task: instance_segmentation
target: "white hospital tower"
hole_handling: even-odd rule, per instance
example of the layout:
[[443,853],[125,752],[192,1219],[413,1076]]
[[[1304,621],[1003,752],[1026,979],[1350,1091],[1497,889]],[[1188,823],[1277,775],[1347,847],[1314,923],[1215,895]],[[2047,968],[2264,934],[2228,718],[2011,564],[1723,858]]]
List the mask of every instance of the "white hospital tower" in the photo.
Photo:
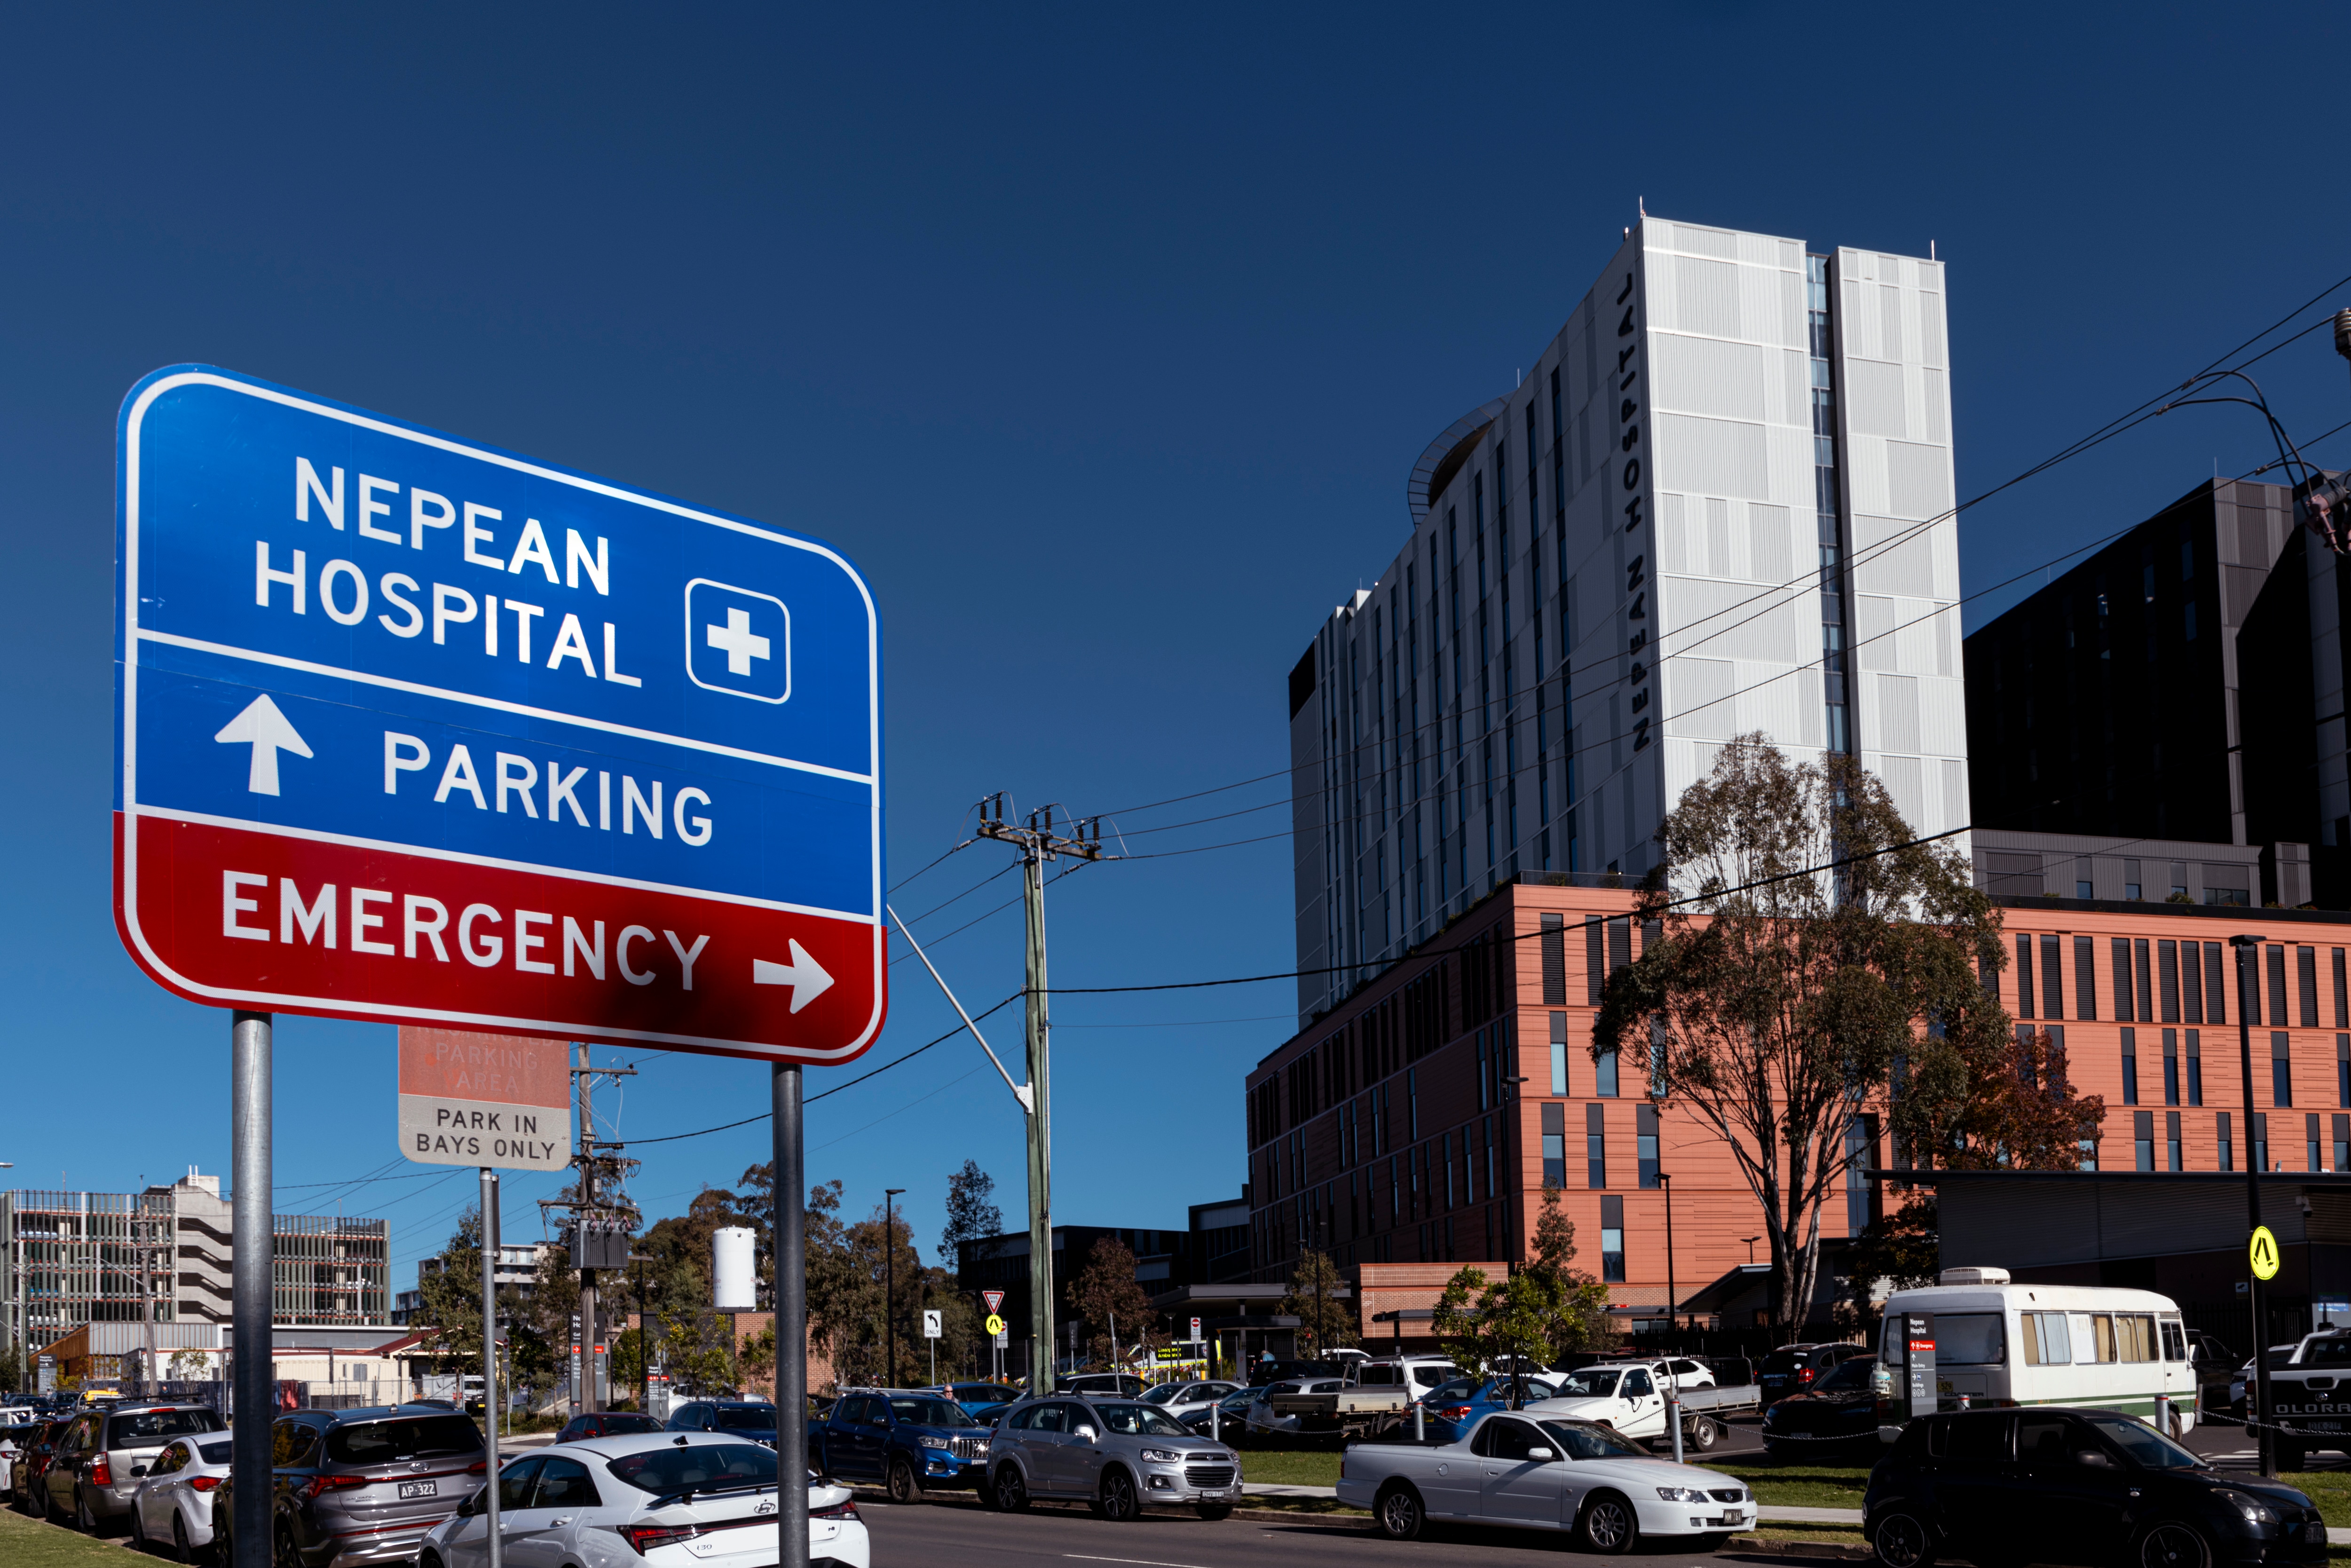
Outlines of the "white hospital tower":
[[1968,822],[1944,269],[1938,261],[1844,247],[1812,255],[1802,241],[1644,217],[1516,388],[1466,414],[1430,443],[1407,481],[1411,529],[1376,582],[1332,612],[1290,677],[1298,967],[1354,967],[1299,981],[1301,1023],[1514,874],[1645,873],[1661,816],[1734,734],[1759,729],[1799,759],[1828,748],[1856,751],[1922,834]]

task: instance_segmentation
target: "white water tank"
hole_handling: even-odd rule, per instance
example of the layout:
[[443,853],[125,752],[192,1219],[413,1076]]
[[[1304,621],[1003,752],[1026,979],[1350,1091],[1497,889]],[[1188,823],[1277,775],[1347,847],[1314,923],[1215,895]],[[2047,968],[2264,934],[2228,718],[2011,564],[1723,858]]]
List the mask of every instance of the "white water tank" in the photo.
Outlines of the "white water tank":
[[713,1233],[713,1307],[718,1312],[748,1312],[756,1310],[755,1231],[747,1228],[722,1228]]
[[1995,1267],[1959,1267],[1942,1270],[1938,1281],[1943,1286],[1990,1286],[2009,1284],[2011,1279],[2008,1270]]

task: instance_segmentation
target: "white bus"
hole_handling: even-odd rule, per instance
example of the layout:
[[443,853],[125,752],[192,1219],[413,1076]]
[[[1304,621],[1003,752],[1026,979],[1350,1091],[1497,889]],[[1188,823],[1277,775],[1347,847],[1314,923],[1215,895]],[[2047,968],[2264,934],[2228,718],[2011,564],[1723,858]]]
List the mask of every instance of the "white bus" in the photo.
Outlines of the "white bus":
[[2012,1283],[2003,1269],[1944,1270],[1938,1286],[1896,1291],[1885,1301],[1880,1361],[1898,1389],[1905,1376],[1904,1313],[1933,1313],[1938,1391],[1949,1402],[1963,1397],[1970,1406],[2064,1405],[2111,1410],[2158,1422],[2158,1398],[2168,1397],[2178,1432],[2192,1429],[2197,1416],[2197,1385],[2186,1332],[2177,1303],[2153,1291],[2114,1288]]

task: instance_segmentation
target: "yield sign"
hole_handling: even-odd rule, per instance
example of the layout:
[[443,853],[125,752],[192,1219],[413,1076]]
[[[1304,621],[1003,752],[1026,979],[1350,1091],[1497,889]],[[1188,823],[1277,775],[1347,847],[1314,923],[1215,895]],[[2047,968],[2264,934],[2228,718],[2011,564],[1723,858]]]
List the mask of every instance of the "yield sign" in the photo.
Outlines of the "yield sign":
[[990,1315],[999,1312],[1007,1292],[999,1291],[985,1291],[980,1293]]

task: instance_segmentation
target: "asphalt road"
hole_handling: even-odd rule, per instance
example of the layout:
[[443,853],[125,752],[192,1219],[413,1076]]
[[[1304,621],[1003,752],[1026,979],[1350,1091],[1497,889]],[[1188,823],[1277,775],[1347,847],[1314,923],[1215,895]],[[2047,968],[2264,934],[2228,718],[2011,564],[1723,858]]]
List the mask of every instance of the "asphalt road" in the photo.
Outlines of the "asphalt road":
[[[1118,1525],[1096,1519],[1082,1509],[1040,1505],[1021,1515],[1005,1515],[961,1502],[935,1502],[902,1506],[861,1500],[857,1507],[870,1527],[875,1568],[1306,1568],[1310,1565],[1460,1564],[1557,1563],[1566,1541],[1550,1532],[1438,1527],[1413,1543],[1390,1542],[1364,1523],[1235,1519],[1214,1522],[1180,1513],[1148,1513],[1134,1522]],[[1735,1549],[1712,1556],[1659,1549],[1644,1551],[1639,1568],[1668,1568],[1698,1563],[1775,1564],[1800,1561]]]

